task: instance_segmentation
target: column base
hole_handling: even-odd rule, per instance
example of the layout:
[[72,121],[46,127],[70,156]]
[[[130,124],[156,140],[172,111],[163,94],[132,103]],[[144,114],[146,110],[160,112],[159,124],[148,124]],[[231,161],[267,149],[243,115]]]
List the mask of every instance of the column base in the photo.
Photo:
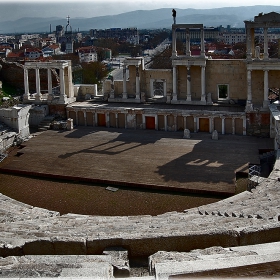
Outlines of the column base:
[[268,109],[270,102],[269,100],[264,100],[263,103],[262,109],[267,110],[268,110]]
[[254,111],[253,104],[252,103],[248,103],[248,101],[245,108],[245,112],[250,112]]
[[122,97],[123,99],[127,99],[127,93],[125,92],[126,93],[122,93]]

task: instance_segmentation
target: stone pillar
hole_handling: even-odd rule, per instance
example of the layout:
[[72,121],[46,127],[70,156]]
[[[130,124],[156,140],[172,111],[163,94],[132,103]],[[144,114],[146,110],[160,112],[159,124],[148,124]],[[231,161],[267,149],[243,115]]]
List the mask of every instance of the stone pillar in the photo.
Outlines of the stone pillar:
[[252,85],[251,78],[251,70],[247,70],[247,93],[246,110],[248,112],[253,111],[252,96],[252,92],[251,83]]
[[214,130],[214,117],[210,117],[209,124],[209,130],[211,134]]
[[106,119],[105,118],[106,122],[106,127],[110,127],[110,123],[109,112],[105,113],[105,117]]
[[187,99],[185,100],[190,101],[191,101],[191,74],[190,67],[187,67]]
[[40,80],[40,75],[39,68],[37,68],[35,69],[36,79],[36,100],[41,100],[41,95]]
[[235,118],[232,118],[232,134],[235,135]]
[[205,66],[201,66],[201,100],[202,102],[206,102],[205,84]]
[[98,126],[98,115],[96,111],[94,115],[95,117],[94,121],[95,120],[94,124],[96,125],[94,126]]
[[83,111],[84,117],[84,122],[85,126],[87,126],[87,122],[86,111]]
[[118,127],[118,113],[115,113],[115,123],[117,129]]
[[[254,42],[254,29],[251,28],[247,28],[246,31],[246,46],[247,44],[246,48],[247,50],[246,54],[246,58],[250,60],[252,59],[252,39]],[[252,31],[253,29],[253,33],[252,35]]]
[[48,94],[51,95],[52,95],[52,78],[51,69],[48,68],[47,70],[48,76]]
[[202,26],[201,31],[201,56],[204,57],[205,57],[205,51],[204,36],[204,29]]
[[126,99],[127,99],[127,94],[126,79],[127,79],[126,76],[126,65],[123,65],[123,97],[121,98]]
[[225,117],[221,117],[222,123],[222,135],[226,134],[225,133]]
[[167,115],[164,115],[164,128],[166,132],[167,130]]
[[190,45],[190,32],[189,28],[186,28],[186,56],[191,56]]
[[194,132],[197,132],[198,130],[198,125],[197,124],[198,118],[194,116]]
[[177,101],[177,70],[176,66],[173,66],[173,95],[172,100]]
[[136,99],[138,99],[139,101],[140,97],[140,79],[139,70],[139,66],[136,66]]
[[184,116],[183,119],[184,125],[184,129],[186,129],[186,116]]
[[75,111],[76,124],[78,127],[79,122],[78,121],[78,111]]
[[177,117],[178,116],[174,115],[174,131],[177,131]]
[[127,129],[127,113],[124,113],[125,123],[125,129]]
[[264,95],[263,108],[266,109],[267,109],[269,104],[268,95],[268,70],[264,70]]
[[28,73],[28,69],[26,68],[24,68],[24,85],[25,89],[24,100],[29,100],[29,84]]
[[266,26],[263,30],[264,30],[264,58],[266,61],[269,57],[268,50],[268,39],[267,35],[268,29]]
[[155,130],[158,130],[158,115],[155,115]]
[[142,129],[146,129],[146,121],[145,116],[146,115],[142,114]]
[[172,56],[177,56],[176,43],[176,28],[172,27]]
[[243,134],[245,137],[246,133],[246,117],[245,117],[241,120],[243,120]]
[[64,104],[66,103],[66,99],[67,97],[65,93],[65,83],[64,72],[64,68],[60,68],[59,70],[60,86],[60,92],[59,103],[63,103]]

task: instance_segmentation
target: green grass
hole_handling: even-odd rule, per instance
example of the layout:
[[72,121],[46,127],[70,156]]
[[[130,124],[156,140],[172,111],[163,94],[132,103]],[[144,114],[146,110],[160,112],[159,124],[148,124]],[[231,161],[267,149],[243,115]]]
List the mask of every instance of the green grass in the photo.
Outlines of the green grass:
[[15,96],[17,95],[17,91],[15,87],[13,86],[3,82],[1,91],[3,96]]

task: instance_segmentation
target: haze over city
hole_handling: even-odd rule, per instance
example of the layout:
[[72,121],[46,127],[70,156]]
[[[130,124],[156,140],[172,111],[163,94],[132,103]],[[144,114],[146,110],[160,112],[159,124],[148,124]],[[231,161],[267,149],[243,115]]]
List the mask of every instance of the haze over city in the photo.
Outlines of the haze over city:
[[[152,1],[143,0],[139,1],[117,0],[99,1],[93,1],[85,0],[77,2],[72,0],[68,1],[64,0],[57,1],[53,0],[48,1],[38,1],[0,0],[0,21],[15,20],[24,17],[65,17],[65,14],[70,14],[74,17],[94,17],[108,15],[114,15],[137,10],[150,10],[164,8],[171,8],[186,9],[190,8],[197,9],[207,9],[227,7],[236,7],[243,6],[245,3],[239,0],[234,2],[230,1],[227,2],[219,0],[215,1],[189,2],[180,0],[170,1],[162,1],[158,0]],[[246,6],[264,5],[264,2],[259,0],[254,1],[250,0],[246,2]],[[280,4],[276,0],[268,2],[270,6],[276,5]]]

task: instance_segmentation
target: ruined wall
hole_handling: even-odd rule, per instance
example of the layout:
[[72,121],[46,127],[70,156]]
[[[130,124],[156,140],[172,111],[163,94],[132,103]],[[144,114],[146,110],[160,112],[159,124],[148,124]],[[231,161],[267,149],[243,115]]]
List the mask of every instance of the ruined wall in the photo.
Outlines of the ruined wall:
[[229,84],[229,99],[238,100],[247,100],[247,74],[246,65],[244,60],[214,60],[207,60],[206,65],[206,74],[205,72],[206,80],[206,92],[212,92],[212,98],[214,101],[218,99],[218,95],[217,84]]
[[268,112],[251,112],[246,114],[247,130],[247,135],[252,135],[262,137],[269,137],[270,133],[270,113]]

